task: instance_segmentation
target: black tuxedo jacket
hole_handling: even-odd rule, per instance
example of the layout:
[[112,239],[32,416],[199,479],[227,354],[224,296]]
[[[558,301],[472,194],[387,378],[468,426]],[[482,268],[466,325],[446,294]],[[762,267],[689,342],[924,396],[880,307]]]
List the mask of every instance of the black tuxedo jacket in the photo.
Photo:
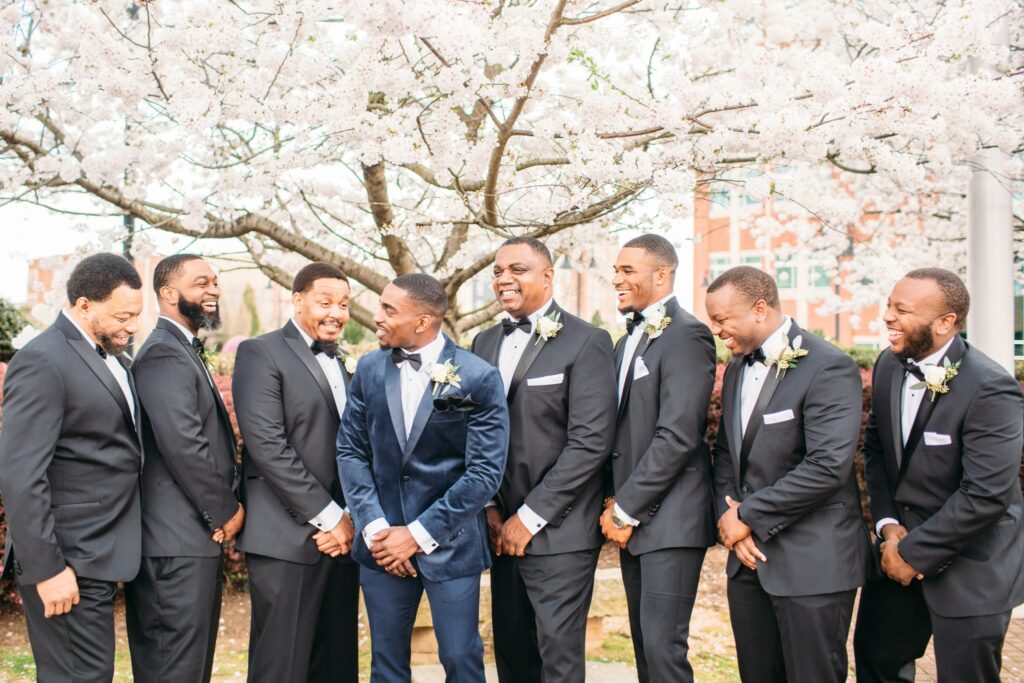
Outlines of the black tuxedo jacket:
[[[666,313],[671,319],[670,325],[652,340],[644,333],[631,360],[624,357],[626,337],[619,338],[615,351],[616,382],[621,363],[632,362],[619,405],[616,432],[611,459],[612,486],[617,504],[641,523],[629,539],[628,550],[635,555],[671,547],[709,547],[716,542],[710,452],[705,440],[706,418],[715,376],[715,346],[709,328],[680,307],[674,297],[666,303]],[[647,369],[647,375],[636,377],[640,367]]]
[[1024,601],[1024,524],[1019,476],[1024,429],[1024,397],[1016,380],[988,357],[958,337],[954,339],[945,357],[961,364],[946,394],[925,394],[906,444],[902,443],[901,411],[904,371],[890,350],[882,351],[874,366],[871,409],[865,437],[864,458],[873,519],[894,518],[910,530],[898,547],[903,558],[925,576],[923,589],[930,608],[947,617],[980,616],[1004,612]]
[[141,528],[139,482],[143,451],[136,426],[122,389],[94,347],[62,313],[54,324],[16,353],[7,370],[4,385],[4,422],[0,437],[0,483],[8,524],[5,565],[12,565],[18,582],[24,586],[54,577],[68,565],[81,577],[109,581],[128,581],[135,577],[140,564]]
[[[744,365],[742,358],[734,359],[725,371],[722,396],[723,413],[713,452],[715,467],[715,501],[719,517],[727,511],[726,496],[742,502],[739,516],[751,529],[768,562],[757,564],[761,586],[771,595],[792,596],[827,594],[854,589],[864,584],[872,567],[868,532],[862,518],[854,466],[860,431],[862,408],[862,391],[859,370],[851,358],[831,344],[800,329],[794,321],[789,332],[790,345],[800,335],[806,354],[780,376],[770,367],[744,433],[741,438],[740,394]],[[728,576],[734,576],[741,566],[733,552],[727,563]]]
[[[307,522],[323,512],[331,500],[345,506],[335,459],[335,451],[340,419],[328,380],[314,355],[293,323],[289,321],[283,328],[243,342],[238,349],[233,377],[233,396],[239,427],[243,438],[242,487],[247,521],[236,545],[243,551],[298,563],[313,564],[322,556],[311,536],[318,530]],[[347,388],[351,378],[339,357],[343,377]]]
[[[554,306],[550,310],[560,312],[561,331],[546,341],[533,333],[513,375],[509,391],[510,433],[508,459],[497,501],[506,518],[514,514],[523,503],[549,523],[527,545],[527,554],[547,555],[597,548],[604,542],[596,521],[601,513],[604,465],[610,451],[615,427],[616,390],[611,339],[608,333]],[[504,336],[501,324],[477,334],[471,350],[496,367]]]
[[143,557],[217,557],[223,549],[209,538],[215,529],[227,522],[237,511],[238,502],[235,496],[235,441],[229,415],[216,388],[211,386],[203,361],[181,330],[165,319],[160,319],[135,358],[132,369],[142,410],[143,440],[147,455],[142,476]]

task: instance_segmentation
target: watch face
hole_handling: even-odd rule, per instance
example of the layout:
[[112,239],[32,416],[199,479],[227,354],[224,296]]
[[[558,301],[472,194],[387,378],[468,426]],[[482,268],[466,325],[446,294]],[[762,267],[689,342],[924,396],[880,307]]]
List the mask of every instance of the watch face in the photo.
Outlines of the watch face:
[[616,528],[621,529],[625,527],[624,521],[620,519],[616,514],[612,514],[611,519],[612,523]]

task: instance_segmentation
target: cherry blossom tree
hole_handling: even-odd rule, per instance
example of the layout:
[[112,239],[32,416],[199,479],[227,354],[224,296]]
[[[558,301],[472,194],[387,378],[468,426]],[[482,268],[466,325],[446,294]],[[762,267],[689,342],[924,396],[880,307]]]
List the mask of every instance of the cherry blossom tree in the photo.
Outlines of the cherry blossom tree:
[[[691,0],[665,1],[509,0],[201,2],[77,0],[19,0],[1,3],[0,21],[9,27],[0,50],[0,192],[5,200],[128,216],[139,221],[138,241],[153,229],[199,239],[237,240],[255,266],[285,285],[302,258],[334,262],[364,288],[379,293],[393,275],[423,270],[441,278],[451,298],[448,329],[460,334],[495,315],[496,304],[464,311],[456,296],[461,286],[490,265],[496,245],[513,234],[541,237],[562,250],[582,249],[625,225],[662,230],[685,218],[694,197],[722,183],[741,185],[755,198],[783,197],[810,219],[803,245],[840,254],[853,243],[857,259],[842,272],[855,289],[884,267],[944,255],[962,234],[966,160],[985,146],[1016,154],[1024,134],[1021,50],[992,42],[994,32],[1008,30],[1015,47],[1024,25],[1023,6],[1003,0]],[[1007,182],[1018,181],[1020,163],[1005,168]],[[778,219],[766,219],[755,229],[782,230]],[[356,306],[353,317],[368,325],[371,312]],[[968,55],[993,67],[966,69]]]

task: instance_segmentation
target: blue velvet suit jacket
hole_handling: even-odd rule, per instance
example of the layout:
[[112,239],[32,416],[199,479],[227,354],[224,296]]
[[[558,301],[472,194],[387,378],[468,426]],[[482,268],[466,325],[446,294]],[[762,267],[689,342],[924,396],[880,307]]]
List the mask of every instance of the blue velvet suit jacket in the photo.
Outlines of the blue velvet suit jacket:
[[[389,351],[375,351],[361,358],[352,381],[338,437],[338,467],[343,489],[357,533],[373,520],[384,516],[392,527],[419,521],[439,546],[430,555],[419,553],[414,557],[421,575],[429,580],[440,581],[477,574],[490,566],[490,553],[483,507],[495,496],[503,476],[507,452],[509,425],[508,408],[499,371],[446,338],[438,363],[451,360],[461,380],[459,389],[446,384],[433,396],[434,383],[428,383],[408,438],[405,433],[401,396],[400,370],[391,360]],[[379,570],[359,532],[351,554],[361,565]]]

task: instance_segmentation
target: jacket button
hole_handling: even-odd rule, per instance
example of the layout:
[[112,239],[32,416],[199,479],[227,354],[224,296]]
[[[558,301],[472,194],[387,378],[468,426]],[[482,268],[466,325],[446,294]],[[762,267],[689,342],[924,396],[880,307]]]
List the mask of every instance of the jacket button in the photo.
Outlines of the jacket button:
[[904,505],[903,508],[905,512],[909,512],[911,511],[911,507],[906,505]]
[[405,475],[402,477],[402,481],[410,481],[411,477],[407,475]]
[[620,457],[620,453],[616,452],[612,452],[611,455],[611,457],[616,459]]
[[749,493],[750,491],[749,487],[745,485],[744,484],[741,488],[741,492],[744,493]]

